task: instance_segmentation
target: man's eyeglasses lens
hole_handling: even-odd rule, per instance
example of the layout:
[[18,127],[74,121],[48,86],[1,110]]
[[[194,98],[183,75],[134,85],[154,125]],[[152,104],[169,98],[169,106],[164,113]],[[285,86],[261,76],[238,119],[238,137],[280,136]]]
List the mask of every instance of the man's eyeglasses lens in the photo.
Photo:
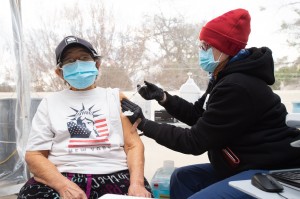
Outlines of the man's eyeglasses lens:
[[73,63],[78,60],[83,61],[93,61],[94,59],[89,55],[86,55],[82,56],[76,59],[72,58],[68,58],[63,60],[62,59],[61,66],[65,66],[64,65]]

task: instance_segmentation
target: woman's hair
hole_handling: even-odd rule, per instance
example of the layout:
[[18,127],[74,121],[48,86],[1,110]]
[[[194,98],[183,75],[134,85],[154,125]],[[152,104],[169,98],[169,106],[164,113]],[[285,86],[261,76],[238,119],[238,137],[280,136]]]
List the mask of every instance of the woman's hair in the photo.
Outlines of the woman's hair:
[[216,78],[217,74],[224,69],[229,61],[232,57],[233,56],[228,56],[225,60],[221,61],[217,67],[214,71],[213,74],[214,78]]

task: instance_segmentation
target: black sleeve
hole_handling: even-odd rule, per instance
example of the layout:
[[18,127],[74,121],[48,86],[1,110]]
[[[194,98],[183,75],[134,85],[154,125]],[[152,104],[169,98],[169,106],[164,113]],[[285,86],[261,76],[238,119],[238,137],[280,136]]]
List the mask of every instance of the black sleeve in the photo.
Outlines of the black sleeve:
[[167,97],[165,102],[163,104],[159,103],[167,110],[167,112],[180,121],[190,126],[194,125],[197,121],[202,115],[205,110],[203,108],[206,98],[211,91],[213,87],[214,83],[214,79],[211,79],[208,84],[207,88],[204,94],[193,104],[177,96],[173,96],[171,95],[167,92],[165,92]]
[[[215,89],[211,94],[207,108],[202,117],[198,117],[198,119],[190,129],[186,128],[186,129],[167,124],[161,124],[151,121],[146,122],[144,130],[144,134],[148,137],[153,138],[156,142],[173,150],[184,153],[198,155],[203,153],[208,150],[215,148],[222,148],[229,144],[236,139],[253,126],[255,119],[256,121],[255,113],[255,109],[249,93],[244,88],[237,85],[228,84]],[[178,98],[173,96],[171,100],[175,100],[179,104],[183,104],[187,103]],[[181,110],[185,117],[190,117],[189,114],[184,114],[186,109],[177,106],[175,106]]]
[[203,144],[204,139],[198,139],[197,131],[186,128],[182,128],[178,127],[168,124],[162,124],[149,120],[148,120],[145,125],[143,133],[144,133],[144,135],[155,140],[157,143],[162,145],[172,150],[187,154],[199,155],[207,151],[207,147]]
[[202,115],[204,111],[203,106],[206,95],[201,97],[198,101],[193,104],[175,95],[175,96],[170,95],[168,92],[165,92],[167,96],[167,100],[164,104],[160,104],[166,109],[167,112],[180,121],[190,126],[194,125],[197,121]]

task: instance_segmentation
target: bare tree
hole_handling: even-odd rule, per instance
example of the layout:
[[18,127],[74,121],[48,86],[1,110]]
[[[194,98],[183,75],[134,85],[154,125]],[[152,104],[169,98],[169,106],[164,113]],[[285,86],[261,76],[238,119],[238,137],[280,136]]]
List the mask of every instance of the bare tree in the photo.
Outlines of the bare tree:
[[[296,2],[286,4],[284,7],[287,6],[287,7],[291,7],[292,10],[291,11],[296,13],[299,17],[294,20],[294,21],[290,23],[284,22],[281,25],[281,29],[286,32],[288,33],[287,41],[290,46],[296,47],[299,51],[300,53],[300,39],[299,35],[300,29],[300,8],[299,10],[300,1],[294,1]],[[295,61],[296,65],[300,63],[300,55]],[[294,6],[297,5],[299,6]]]
[[2,49],[0,55],[0,61],[1,65],[0,70],[1,71],[0,76],[1,83],[0,84],[0,91],[3,92],[11,92],[15,91],[15,85],[14,81],[15,75],[15,68],[12,66],[16,63],[14,63],[13,54],[13,49],[8,46],[10,46],[8,41],[4,41],[3,45],[1,45]]
[[[116,87],[131,88],[131,81],[129,77],[125,66],[120,63],[127,59],[132,61],[135,60],[130,57],[123,57],[122,61],[120,54],[125,54],[131,51],[131,45],[122,45],[122,49],[116,46],[115,42],[125,43],[123,38],[130,37],[116,32],[112,14],[107,12],[102,2],[100,1],[90,6],[90,12],[84,13],[80,13],[80,8],[76,3],[71,7],[66,7],[60,12],[58,12],[50,18],[41,21],[40,26],[34,29],[26,30],[26,42],[28,62],[31,70],[31,77],[33,86],[36,91],[48,91],[59,90],[64,87],[63,81],[59,80],[57,76],[53,73],[56,66],[54,50],[56,46],[62,38],[69,35],[73,35],[84,38],[92,43],[97,48],[99,53],[103,56],[103,63],[101,67],[101,72],[98,79],[97,84],[101,86],[109,87]],[[142,52],[142,50],[138,48],[137,52]],[[64,35],[60,35],[64,31]],[[115,61],[117,57],[119,61]]]
[[[300,56],[298,56],[295,60],[291,61],[289,61],[288,57],[283,57],[277,60],[276,61],[277,69],[275,72],[276,82],[277,83],[272,86],[273,89],[282,89],[286,90],[293,89],[299,89],[300,85],[299,76],[300,78]],[[291,12],[295,12],[299,17],[297,18],[292,22],[283,22],[281,25],[281,31],[285,32],[288,36],[286,40],[289,46],[294,47],[300,52],[300,39],[299,35],[300,29],[300,11],[299,7],[300,3],[299,1],[295,1],[295,2],[285,4],[280,8],[286,7],[290,8]]]
[[[105,87],[118,87],[125,91],[134,88],[136,84],[146,80],[161,84],[165,89],[172,90],[177,90],[188,78],[187,73],[192,72],[192,76],[196,82],[200,89],[205,89],[208,79],[207,73],[199,69],[198,62],[198,38],[200,29],[204,22],[198,24],[186,23],[184,16],[178,15],[175,17],[166,17],[162,12],[153,16],[145,16],[140,26],[136,28],[126,26],[126,30],[122,29],[116,24],[112,10],[108,10],[103,1],[92,1],[86,3],[85,10],[75,2],[67,7],[58,7],[56,11],[49,17],[40,16],[39,26],[28,29],[28,27],[24,25],[24,31],[26,58],[30,71],[32,88],[36,91],[51,91],[60,90],[65,87],[64,82],[53,72],[56,66],[55,57],[55,48],[62,38],[69,35],[73,35],[87,39],[94,45],[103,58],[97,85]],[[294,23],[282,23],[282,30],[289,33],[288,41],[290,45],[300,47],[300,41],[298,35],[300,24],[299,19],[296,19]],[[292,71],[299,74],[298,70],[281,70],[278,76],[279,81],[284,81],[284,85],[278,81],[275,88],[292,83],[291,81],[285,81],[282,78],[285,71]],[[4,85],[7,90],[10,81],[14,79],[13,71],[7,70],[5,77],[8,84]],[[277,61],[276,65],[285,65],[286,60],[283,58]],[[300,57],[293,63],[294,67],[299,67]],[[299,0],[285,6],[291,6],[299,4]],[[299,9],[293,9],[299,16],[300,14]]]
[[168,18],[161,13],[160,15],[155,15],[152,21],[148,19],[147,28],[148,31],[152,32],[152,40],[158,47],[159,51],[154,53],[155,61],[153,61],[153,65],[159,65],[162,69],[154,75],[150,73],[145,78],[158,82],[165,88],[169,90],[178,90],[182,84],[186,81],[188,77],[187,73],[192,72],[193,76],[192,76],[201,89],[207,85],[208,77],[206,73],[199,69],[198,64],[198,52],[199,48],[198,43],[199,30],[203,24],[192,24],[185,22],[184,18],[183,16]]
[[104,87],[118,87],[124,90],[135,88],[137,82],[141,82],[145,79],[152,81],[158,82],[166,88],[172,90],[177,90],[188,78],[187,73],[192,72],[196,83],[203,89],[207,81],[207,74],[198,68],[198,36],[201,24],[190,24],[185,22],[182,16],[170,18],[166,18],[162,13],[153,17],[145,17],[145,20],[139,28],[135,28],[127,27],[127,30],[121,32],[117,29],[112,12],[107,10],[102,1],[96,1],[88,8],[88,12],[81,12],[81,7],[75,3],[70,7],[64,7],[57,11],[51,18],[41,19],[40,26],[30,30],[26,30],[26,42],[28,62],[31,70],[31,74],[32,84],[36,91],[52,91],[64,88],[63,82],[53,73],[56,66],[54,51],[57,44],[64,37],[70,35],[75,35],[89,40],[97,49],[102,56],[103,64],[102,62],[100,73],[97,84]]

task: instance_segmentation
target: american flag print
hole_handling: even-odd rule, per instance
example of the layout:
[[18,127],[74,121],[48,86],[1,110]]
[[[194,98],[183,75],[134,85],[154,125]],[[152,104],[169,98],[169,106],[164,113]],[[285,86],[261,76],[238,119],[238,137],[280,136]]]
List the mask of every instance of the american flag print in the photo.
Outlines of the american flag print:
[[76,112],[74,115],[68,116],[72,119],[67,124],[68,130],[70,134],[70,140],[69,138],[68,148],[89,147],[110,146],[109,137],[109,129],[106,117],[102,114],[96,113],[100,110],[92,111],[93,106],[86,110],[83,104],[81,108],[83,109],[79,110],[72,108]]

